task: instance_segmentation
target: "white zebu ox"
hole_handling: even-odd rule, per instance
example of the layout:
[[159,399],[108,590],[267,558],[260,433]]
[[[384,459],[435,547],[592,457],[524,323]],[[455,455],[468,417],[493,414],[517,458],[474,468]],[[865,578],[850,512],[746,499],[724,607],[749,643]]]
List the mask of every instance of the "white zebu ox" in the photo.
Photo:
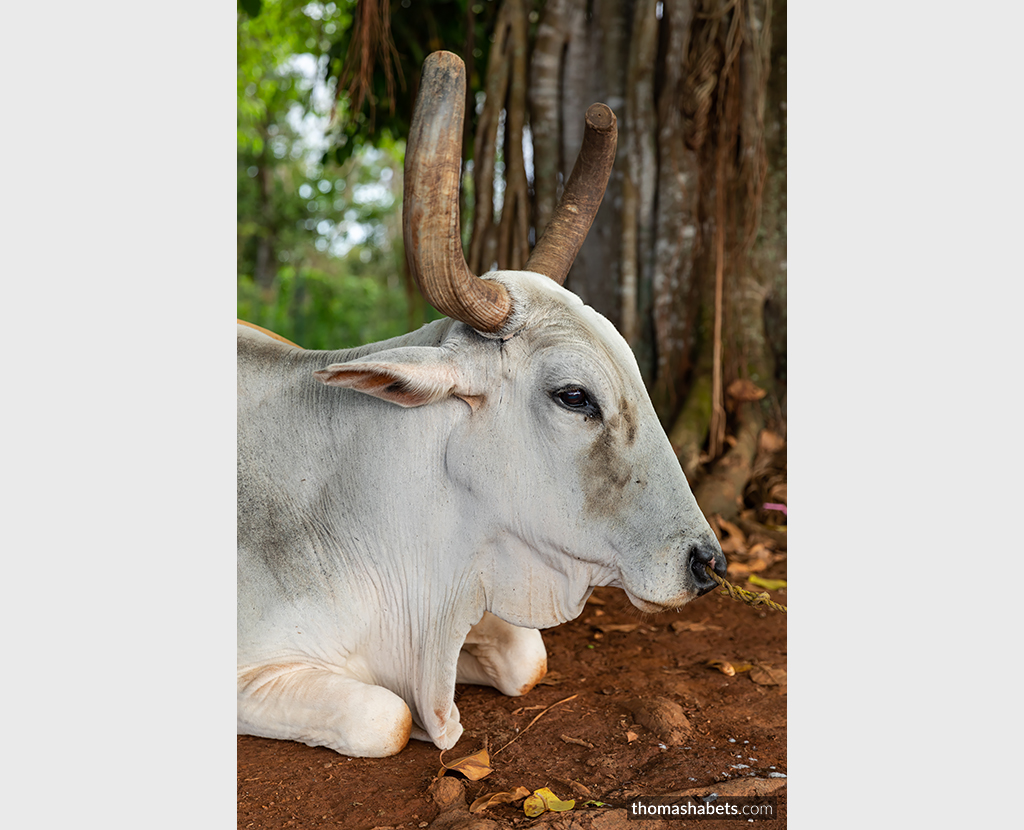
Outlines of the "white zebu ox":
[[[490,684],[509,696],[524,694],[546,673],[546,655],[539,630],[578,617],[594,586],[617,585],[645,612],[679,607],[715,586],[704,566],[724,572],[725,558],[694,500],[651,404],[631,350],[607,320],[559,285],[569,265],[549,266],[539,242],[525,272],[493,272],[486,281],[469,274],[457,244],[458,155],[448,138],[429,138],[427,119],[461,136],[461,61],[440,53],[426,63],[407,156],[406,241],[413,269],[431,302],[461,319],[444,319],[389,341],[338,352],[307,351],[241,324],[238,333],[238,732],[331,747],[345,755],[384,756],[398,752],[412,736],[449,749],[463,733],[453,695],[456,682]],[[587,228],[608,178],[604,169],[596,199],[580,194],[596,187],[574,173],[561,204],[588,202]],[[418,210],[424,192],[449,200],[443,210]],[[571,263],[583,237],[570,227],[576,238],[557,255]],[[445,259],[440,286],[430,276],[437,256]],[[439,243],[437,225],[456,231]],[[446,297],[446,279],[460,298]]]

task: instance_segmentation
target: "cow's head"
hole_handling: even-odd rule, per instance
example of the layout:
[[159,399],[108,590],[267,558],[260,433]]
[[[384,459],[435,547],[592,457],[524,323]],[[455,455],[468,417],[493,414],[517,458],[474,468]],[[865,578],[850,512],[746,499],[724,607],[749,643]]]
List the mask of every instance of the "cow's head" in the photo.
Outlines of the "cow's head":
[[502,587],[502,596],[488,597],[488,610],[514,624],[542,628],[577,616],[591,585],[620,585],[635,605],[648,612],[678,607],[715,586],[704,567],[725,573],[725,560],[715,536],[699,510],[650,401],[631,348],[607,320],[561,286],[601,202],[615,152],[615,117],[603,104],[588,109],[584,144],[557,211],[528,261],[526,271],[498,271],[481,278],[471,274],[462,254],[458,207],[464,80],[461,60],[447,53],[435,53],[426,62],[407,152],[405,188],[405,241],[409,265],[428,301],[459,322],[438,347],[401,347],[325,368],[316,377],[328,384],[352,388],[408,408],[463,401],[461,413],[445,452],[444,470],[465,495],[466,526],[486,527],[495,552],[491,564]]

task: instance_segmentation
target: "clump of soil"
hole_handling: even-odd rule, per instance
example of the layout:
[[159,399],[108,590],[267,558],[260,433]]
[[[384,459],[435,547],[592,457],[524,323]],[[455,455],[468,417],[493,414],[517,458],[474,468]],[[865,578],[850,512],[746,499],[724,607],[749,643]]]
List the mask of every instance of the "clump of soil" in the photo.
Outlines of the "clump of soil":
[[[238,828],[430,828],[434,830],[489,830],[549,825],[554,830],[626,830],[625,800],[709,787],[736,795],[769,792],[778,799],[780,818],[752,825],[763,829],[786,826],[786,614],[743,605],[716,591],[671,614],[645,615],[635,609],[620,589],[597,589],[579,619],[543,633],[549,654],[549,674],[543,683],[521,698],[506,697],[490,687],[458,686],[455,694],[465,732],[456,747],[444,755],[447,762],[487,747],[494,772],[475,782],[460,777],[439,787],[440,753],[434,746],[414,740],[398,755],[384,759],[350,759],[324,748],[239,735],[237,756]],[[574,809],[527,818],[520,800],[471,815],[468,805],[482,795],[519,788],[550,788],[559,798],[576,801]],[[680,827],[679,821],[629,821],[630,829]],[[785,560],[780,558],[758,576],[785,579]],[[745,821],[715,821],[719,830],[752,826]],[[708,663],[727,661],[737,672],[731,676]],[[785,590],[771,592],[774,600],[786,604]],[[548,706],[553,706],[525,732],[526,725]],[[584,805],[595,800],[610,806]]]

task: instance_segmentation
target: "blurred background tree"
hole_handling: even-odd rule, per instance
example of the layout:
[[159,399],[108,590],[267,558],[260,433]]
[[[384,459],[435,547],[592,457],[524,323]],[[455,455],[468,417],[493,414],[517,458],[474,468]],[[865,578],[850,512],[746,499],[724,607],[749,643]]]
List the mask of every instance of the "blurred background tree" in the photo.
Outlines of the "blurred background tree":
[[735,519],[743,508],[785,499],[785,481],[769,471],[784,465],[786,362],[786,164],[785,1],[771,0],[342,0],[325,4],[276,0],[244,0],[239,8],[239,315],[312,348],[338,348],[402,333],[436,316],[409,283],[400,239],[403,149],[423,59],[433,50],[448,49],[465,59],[469,88],[464,140],[463,233],[468,262],[475,271],[521,267],[554,206],[578,153],[585,109],[596,100],[608,103],[619,119],[619,150],[605,201],[565,285],[610,319],[630,342],[671,441],[706,513]]
[[352,28],[351,4],[311,4],[280,0],[244,4],[238,15],[238,316],[267,327],[310,348],[341,348],[396,335],[408,330],[408,305],[403,287],[404,256],[401,244],[401,174],[404,146],[387,127],[378,130],[373,143],[363,142],[337,153],[339,137],[331,132],[331,116],[335,105],[334,80],[328,76],[329,52],[340,37]]

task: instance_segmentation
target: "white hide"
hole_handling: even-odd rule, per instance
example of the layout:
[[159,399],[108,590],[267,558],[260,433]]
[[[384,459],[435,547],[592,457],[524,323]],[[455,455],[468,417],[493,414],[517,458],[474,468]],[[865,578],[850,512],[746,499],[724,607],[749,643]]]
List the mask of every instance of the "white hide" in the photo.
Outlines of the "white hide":
[[[540,630],[577,617],[594,586],[620,585],[637,607],[649,611],[679,607],[703,592],[688,567],[691,550],[725,563],[713,534],[699,511],[647,396],[632,351],[607,320],[548,278],[522,271],[487,274],[507,286],[517,312],[498,335],[481,335],[462,323],[442,319],[400,338],[341,352],[303,351],[241,325],[238,334],[238,732],[327,746],[347,755],[383,756],[399,751],[411,736],[450,749],[463,731],[453,699],[455,682],[489,683],[510,696],[527,692],[547,670]],[[566,406],[556,394],[566,388],[587,389],[595,407],[576,410]]]

